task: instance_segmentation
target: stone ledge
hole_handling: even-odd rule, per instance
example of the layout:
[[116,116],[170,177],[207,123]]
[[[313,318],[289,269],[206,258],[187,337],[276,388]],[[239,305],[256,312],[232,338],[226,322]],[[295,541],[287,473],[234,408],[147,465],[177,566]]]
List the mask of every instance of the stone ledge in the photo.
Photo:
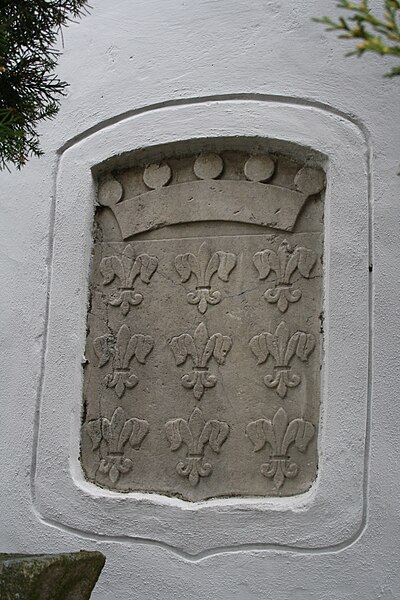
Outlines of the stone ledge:
[[0,554],[0,599],[7,600],[88,600],[105,563],[105,556],[99,552],[80,551],[75,553],[42,555],[10,554]]

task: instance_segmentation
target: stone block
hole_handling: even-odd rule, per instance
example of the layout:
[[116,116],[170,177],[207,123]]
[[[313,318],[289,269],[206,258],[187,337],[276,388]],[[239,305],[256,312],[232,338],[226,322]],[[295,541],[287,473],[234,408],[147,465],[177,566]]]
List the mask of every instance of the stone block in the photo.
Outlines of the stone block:
[[68,554],[31,555],[19,554],[0,554],[0,596],[2,600],[88,600],[105,563],[105,556],[99,552],[82,551]]

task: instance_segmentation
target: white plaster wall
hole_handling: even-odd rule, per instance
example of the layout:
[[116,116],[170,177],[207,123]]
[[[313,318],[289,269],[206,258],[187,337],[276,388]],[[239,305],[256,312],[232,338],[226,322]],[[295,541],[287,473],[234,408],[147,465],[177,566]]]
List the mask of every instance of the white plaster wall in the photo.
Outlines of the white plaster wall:
[[[1,305],[0,454],[2,462],[0,528],[0,550],[12,552],[54,552],[96,548],[107,554],[106,566],[93,596],[97,600],[126,599],[190,599],[353,600],[400,599],[400,578],[398,562],[400,532],[399,513],[400,403],[398,399],[400,310],[399,243],[400,204],[399,199],[400,125],[399,82],[382,79],[384,60],[374,57],[344,59],[344,45],[311,21],[311,16],[335,13],[335,1],[241,0],[120,0],[116,2],[93,0],[91,14],[64,33],[65,46],[58,73],[71,84],[57,120],[41,127],[44,158],[32,160],[20,173],[0,174]],[[123,114],[155,104],[180,100],[241,98],[285,99],[301,104],[304,100],[318,107],[325,106],[356,121],[366,135],[373,153],[371,166],[373,239],[371,311],[372,337],[370,371],[371,394],[366,432],[367,472],[366,486],[367,510],[364,528],[351,544],[314,552],[302,550],[268,550],[256,545],[247,550],[226,546],[220,551],[191,558],[146,541],[133,543],[120,538],[107,542],[43,521],[32,501],[36,441],[45,347],[50,250],[58,150],[88,132],[112,123]],[[349,386],[348,402],[351,407],[352,390]],[[55,412],[60,398],[54,397]]]

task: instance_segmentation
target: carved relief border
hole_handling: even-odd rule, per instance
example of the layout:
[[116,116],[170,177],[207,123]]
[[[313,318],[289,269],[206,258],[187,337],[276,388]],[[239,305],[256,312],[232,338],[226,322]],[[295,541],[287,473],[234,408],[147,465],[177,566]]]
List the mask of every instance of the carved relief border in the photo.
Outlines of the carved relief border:
[[[366,147],[365,139],[357,126],[343,114],[339,120],[335,112],[310,105],[295,106],[279,101],[241,97],[235,100],[202,102],[173,107],[174,118],[164,119],[168,107],[139,113],[70,145],[68,152],[62,155],[58,177],[57,206],[53,236],[55,240],[44,379],[37,450],[37,467],[34,474],[34,504],[41,517],[59,526],[88,531],[92,536],[145,538],[161,544],[171,545],[180,552],[194,554],[217,551],[218,545],[229,546],[234,536],[235,543],[307,548],[312,551],[353,541],[364,524],[363,481],[364,447],[360,445],[353,456],[354,472],[347,465],[328,461],[332,451],[338,457],[338,446],[332,447],[332,440],[346,447],[355,431],[361,439],[365,431],[368,354],[368,193],[364,157],[359,147]],[[81,391],[75,383],[81,381],[81,359],[85,335],[87,276],[91,244],[90,234],[94,200],[94,187],[90,172],[91,168],[107,159],[107,147],[117,154],[145,146],[148,130],[159,132],[158,141],[163,143],[212,135],[269,137],[311,147],[329,156],[329,178],[325,244],[327,248],[326,274],[328,295],[325,302],[325,353],[323,375],[322,441],[324,449],[317,485],[308,493],[280,504],[278,500],[227,500],[182,510],[181,501],[130,493],[122,502],[107,491],[95,489],[83,479],[78,461]],[[159,518],[177,519],[181,526],[166,539],[158,528],[150,527]],[[344,313],[336,298],[351,296],[355,286],[358,294],[357,312],[350,304]],[[190,514],[202,510],[210,525],[205,530],[194,527]],[[269,512],[276,515],[278,510],[286,522],[283,532],[277,523],[265,527]],[[343,262],[343,248],[353,248],[348,263]],[[190,539],[183,534],[186,527],[192,527]],[[58,410],[54,411],[54,397],[60,398]],[[80,335],[70,336],[79,324]],[[71,497],[77,510],[71,514]],[[300,506],[303,517],[301,523],[297,517]],[[64,498],[56,491],[63,485]],[[61,362],[66,367],[62,373],[58,367]],[[346,495],[346,505],[342,505],[342,493]],[[66,426],[71,420],[72,408],[72,431]],[[353,377],[355,367],[358,373],[357,382]],[[67,253],[70,258],[68,262],[61,259]],[[243,121],[243,113],[252,118]],[[351,241],[357,236],[357,248]],[[83,226],[87,237],[81,236]],[[55,449],[49,456],[48,447]]]

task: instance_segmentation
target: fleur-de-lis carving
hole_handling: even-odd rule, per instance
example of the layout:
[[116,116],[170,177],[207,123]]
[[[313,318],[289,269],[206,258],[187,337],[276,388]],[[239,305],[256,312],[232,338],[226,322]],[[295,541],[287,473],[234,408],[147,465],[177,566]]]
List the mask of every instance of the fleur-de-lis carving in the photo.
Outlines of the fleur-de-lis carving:
[[200,477],[208,477],[212,472],[212,465],[208,462],[204,462],[204,449],[207,443],[214,452],[219,453],[221,446],[225,441],[229,433],[229,426],[226,422],[215,420],[210,420],[206,422],[200,409],[195,408],[192,413],[188,421],[181,418],[168,421],[165,426],[168,440],[172,451],[178,450],[182,444],[186,445],[188,453],[185,459],[177,464],[176,469],[177,473],[183,477],[187,477],[192,486],[197,485]]
[[236,254],[219,251],[212,254],[206,242],[203,242],[197,255],[190,253],[179,255],[175,258],[175,267],[183,282],[188,281],[193,273],[197,280],[196,291],[187,293],[188,302],[198,306],[198,310],[202,315],[206,312],[208,304],[213,305],[218,304],[221,299],[221,295],[220,290],[211,290],[211,281],[215,273],[221,281],[227,282],[230,274],[236,264],[237,259]]
[[281,488],[286,478],[290,479],[296,477],[299,472],[299,465],[287,455],[290,447],[293,446],[303,453],[305,452],[309,443],[313,437],[315,429],[312,423],[301,418],[294,419],[289,422],[287,413],[283,408],[279,408],[273,417],[272,421],[262,418],[248,424],[246,428],[246,433],[250,439],[254,446],[254,452],[260,451],[268,443],[271,448],[271,453],[269,461],[261,466],[261,473],[266,477],[274,480],[275,485],[278,489]]
[[255,253],[253,257],[253,262],[259,273],[259,279],[262,280],[267,278],[271,271],[275,272],[276,276],[276,280],[275,287],[267,289],[264,294],[264,298],[270,303],[277,303],[278,308],[283,314],[287,309],[290,303],[294,303],[300,300],[303,292],[299,289],[293,289],[291,279],[296,270],[305,278],[309,278],[312,270],[317,261],[317,255],[313,250],[303,247],[297,246],[292,252],[288,242],[284,239],[276,252],[270,249],[266,249],[260,252]]
[[123,324],[120,328],[116,336],[106,334],[95,338],[93,342],[93,347],[96,354],[99,359],[99,367],[106,365],[112,356],[113,358],[113,373],[106,376],[105,380],[108,387],[114,388],[118,397],[122,397],[126,388],[130,389],[136,386],[138,382],[138,378],[130,369],[130,363],[134,356],[139,363],[145,364],[146,358],[153,348],[154,342],[152,337],[148,335],[138,334],[132,335],[127,325]]
[[249,343],[251,349],[257,360],[257,364],[261,364],[267,361],[268,357],[271,355],[275,362],[275,371],[274,375],[269,374],[264,377],[264,382],[267,387],[276,389],[277,394],[282,398],[286,397],[287,389],[295,387],[299,385],[301,381],[300,375],[291,372],[290,364],[294,356],[305,362],[315,346],[315,338],[313,334],[298,331],[291,335],[288,326],[284,320],[278,326],[274,333],[264,332],[253,337]]
[[133,463],[131,459],[124,456],[125,447],[128,441],[132,448],[138,449],[149,430],[149,425],[147,421],[135,418],[127,419],[124,410],[119,406],[113,413],[111,420],[103,417],[88,422],[86,426],[87,431],[92,441],[92,450],[98,450],[104,440],[107,451],[105,457],[101,459],[99,466],[99,471],[108,475],[112,483],[116,483],[120,475],[128,472],[132,469]]
[[193,369],[189,374],[183,375],[181,379],[182,385],[186,388],[193,389],[194,396],[198,401],[202,396],[206,388],[215,387],[217,380],[216,375],[209,373],[207,365],[208,361],[213,357],[219,365],[223,365],[227,355],[232,345],[232,339],[219,333],[209,336],[206,326],[202,321],[198,326],[192,336],[186,333],[180,335],[172,338],[170,342],[170,346],[173,352],[177,367],[185,362],[188,356],[192,357]]
[[108,299],[108,303],[113,306],[121,307],[121,311],[124,316],[128,314],[130,307],[140,304],[143,299],[143,295],[134,291],[134,282],[139,277],[144,283],[148,284],[158,266],[158,260],[155,256],[151,256],[147,254],[141,254],[136,259],[133,249],[131,245],[127,245],[124,250],[121,257],[113,256],[103,258],[100,264],[100,271],[104,278],[103,285],[107,285],[111,283],[116,276],[119,280],[120,286],[114,294]]

